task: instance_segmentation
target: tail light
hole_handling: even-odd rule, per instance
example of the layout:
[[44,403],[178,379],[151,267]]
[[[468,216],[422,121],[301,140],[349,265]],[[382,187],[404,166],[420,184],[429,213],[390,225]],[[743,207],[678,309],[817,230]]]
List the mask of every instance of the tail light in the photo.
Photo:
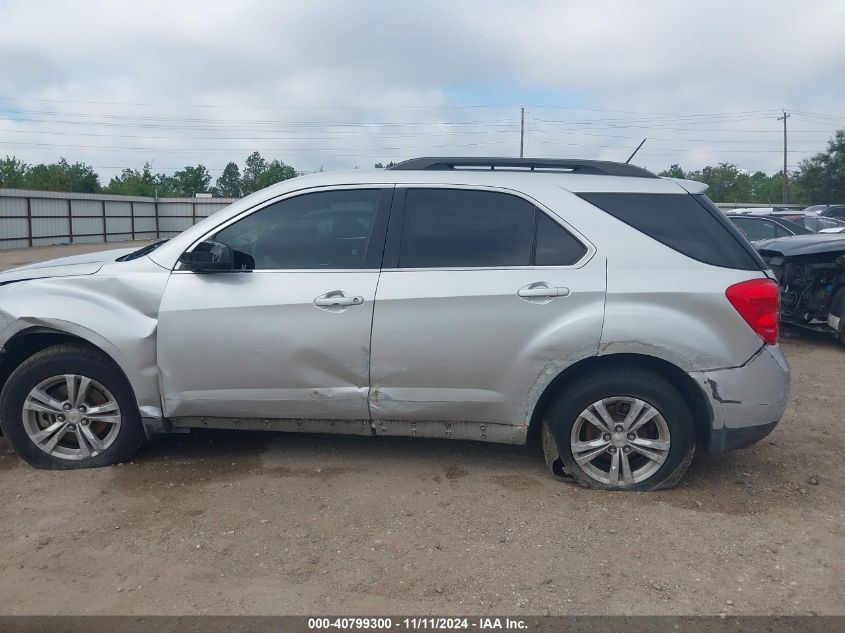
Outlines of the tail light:
[[777,343],[779,331],[779,324],[780,308],[778,283],[768,278],[758,278],[738,283],[729,287],[726,291],[726,297],[733,306],[754,331],[761,337],[766,344],[773,345]]

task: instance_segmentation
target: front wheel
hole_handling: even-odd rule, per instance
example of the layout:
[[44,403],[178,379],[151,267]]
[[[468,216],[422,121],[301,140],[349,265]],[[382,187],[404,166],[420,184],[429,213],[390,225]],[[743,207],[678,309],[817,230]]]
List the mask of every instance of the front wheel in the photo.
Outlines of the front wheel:
[[116,365],[102,353],[82,345],[62,344],[40,351],[25,361],[11,374],[0,395],[0,423],[4,434],[14,450],[32,466],[49,469],[69,469],[104,466],[125,461],[132,457],[140,446],[144,437],[138,411],[128,383]]
[[[547,463],[557,456],[568,474],[580,484],[591,488],[644,491],[671,487],[679,481],[691,462],[695,447],[695,432],[692,414],[680,393],[671,383],[658,374],[634,369],[615,369],[585,376],[571,383],[549,409],[544,421],[545,429],[555,441],[544,443]],[[548,451],[556,449],[558,454],[550,456]]]

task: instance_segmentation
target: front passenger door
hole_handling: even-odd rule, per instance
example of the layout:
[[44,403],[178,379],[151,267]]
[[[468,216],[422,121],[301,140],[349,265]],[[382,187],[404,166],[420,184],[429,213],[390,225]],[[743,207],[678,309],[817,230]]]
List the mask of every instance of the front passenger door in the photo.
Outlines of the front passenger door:
[[374,300],[393,188],[358,187],[298,193],[238,218],[207,236],[255,259],[255,270],[213,273],[175,270],[169,279],[160,308],[157,346],[166,417],[271,418],[368,421],[359,427],[368,432],[369,345]]

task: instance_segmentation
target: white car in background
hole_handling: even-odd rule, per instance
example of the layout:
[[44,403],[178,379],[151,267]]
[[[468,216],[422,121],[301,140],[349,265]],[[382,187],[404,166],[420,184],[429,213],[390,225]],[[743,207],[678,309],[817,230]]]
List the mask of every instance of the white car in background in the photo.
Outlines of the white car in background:
[[754,207],[740,208],[722,209],[726,214],[757,215],[772,215],[784,213],[800,213],[802,212],[789,209],[785,207],[776,207]]
[[[780,207],[755,207],[751,208],[740,208],[724,210],[727,216],[743,216],[766,217],[785,220],[801,226],[814,233],[824,234],[845,232],[845,221],[836,218],[822,216],[809,208],[802,211]],[[816,205],[821,208],[826,208],[828,205]]]

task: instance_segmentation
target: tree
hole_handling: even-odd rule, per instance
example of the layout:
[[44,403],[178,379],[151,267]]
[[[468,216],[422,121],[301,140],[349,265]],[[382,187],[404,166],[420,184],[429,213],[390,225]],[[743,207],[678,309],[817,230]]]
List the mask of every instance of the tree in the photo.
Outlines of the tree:
[[801,161],[799,168],[793,175],[795,197],[805,202],[816,203],[835,203],[845,200],[845,130],[838,130],[829,141],[826,151],[818,153],[808,159]]
[[296,172],[294,168],[278,160],[275,159],[268,164],[267,168],[259,179],[261,188],[267,187],[273,184],[296,177]]
[[240,197],[242,194],[242,184],[240,171],[237,164],[233,162],[229,162],[224,169],[221,175],[216,182],[216,187],[218,195],[225,197]]
[[[717,202],[753,202],[751,195],[751,179],[747,172],[740,170],[736,165],[729,163],[721,163],[715,166],[707,166],[699,171],[685,172],[684,177],[688,179],[702,182],[709,185],[708,196]],[[674,173],[683,173],[679,166],[674,165],[669,169],[678,168]]]
[[750,201],[756,203],[761,203],[776,204],[782,202],[782,173],[779,172],[771,176],[769,176],[763,172],[758,171],[750,175],[750,184],[751,188]]
[[265,159],[261,156],[259,152],[254,152],[246,158],[242,179],[242,191],[245,196],[262,188],[259,183],[262,175],[267,170],[267,164]]
[[677,164],[672,164],[668,169],[663,171],[659,173],[660,176],[665,177],[683,179],[687,178],[687,176],[681,167]]
[[204,165],[200,164],[195,167],[187,166],[181,170],[175,172],[173,177],[180,195],[186,197],[193,197],[198,193],[208,192],[211,181],[211,176],[207,169]]
[[109,182],[106,188],[107,193],[123,195],[154,197],[157,193],[157,186],[156,175],[152,174],[150,162],[146,162],[142,170],[132,169],[124,169],[119,176],[113,177]]
[[26,171],[29,169],[27,164],[12,156],[7,156],[3,159],[0,159],[0,188],[21,188],[25,186]]
[[246,195],[254,192],[276,183],[295,177],[296,173],[294,168],[278,160],[274,160],[269,163],[257,152],[253,152],[246,160],[242,180],[242,193]]
[[155,184],[158,197],[180,197],[184,195],[181,189],[181,185],[174,176],[169,176],[162,173],[155,174]]
[[80,162],[70,164],[66,159],[62,158],[56,163],[35,165],[26,170],[23,183],[26,188],[41,190],[87,193],[95,193],[101,190],[98,176],[92,167]]

